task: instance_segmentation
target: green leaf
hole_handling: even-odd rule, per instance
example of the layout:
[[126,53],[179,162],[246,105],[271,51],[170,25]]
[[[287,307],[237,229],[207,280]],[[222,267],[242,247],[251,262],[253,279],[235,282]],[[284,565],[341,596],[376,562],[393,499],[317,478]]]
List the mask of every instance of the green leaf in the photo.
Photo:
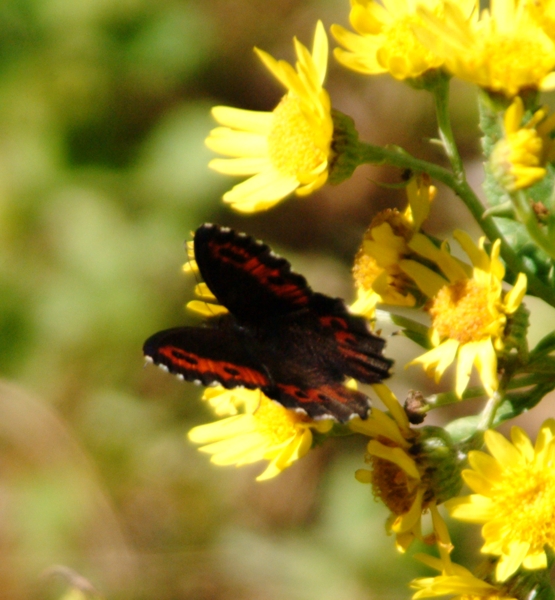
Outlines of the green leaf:
[[393,323],[403,328],[401,334],[410,339],[425,349],[428,350],[433,347],[429,338],[429,328],[424,325],[406,317],[399,315],[391,314],[390,317]]
[[536,359],[536,357],[542,356],[551,352],[555,350],[555,331],[552,331],[542,338],[531,352],[530,355],[530,360],[532,361]]

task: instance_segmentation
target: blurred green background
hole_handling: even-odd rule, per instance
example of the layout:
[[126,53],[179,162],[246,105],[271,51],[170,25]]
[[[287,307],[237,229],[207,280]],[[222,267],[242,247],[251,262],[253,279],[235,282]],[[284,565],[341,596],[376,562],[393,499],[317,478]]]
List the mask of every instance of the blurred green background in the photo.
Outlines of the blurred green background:
[[[204,0],[3,0],[0,4],[0,408],[0,599],[58,598],[70,568],[90,581],[107,599],[328,599],[405,598],[407,581],[418,573],[411,559],[398,556],[383,527],[387,512],[352,475],[363,463],[363,439],[326,444],[273,482],[254,483],[259,468],[215,468],[183,438],[188,428],[211,418],[199,401],[200,391],[152,368],[143,369],[142,342],[156,330],[183,323],[193,284],[180,272],[189,233],[205,220],[221,222],[264,238],[288,257],[317,289],[353,299],[349,268],[363,232],[377,208],[404,203],[401,192],[376,186],[373,181],[399,181],[397,171],[360,168],[352,180],[303,200],[291,199],[270,212],[246,218],[230,212],[219,199],[233,181],[208,171],[209,152],[202,143],[212,125],[208,110],[214,103],[271,111],[282,93],[256,60],[251,47],[258,45],[280,58],[292,59],[292,36],[310,46],[317,18],[347,25],[348,0]],[[330,60],[329,89],[335,106],[354,117],[363,138],[376,143],[398,143],[422,157],[439,160],[440,155],[426,140],[434,135],[432,104],[427,96],[386,78],[368,79],[342,70]],[[480,178],[472,90],[458,85],[453,109],[457,134],[471,173]],[[476,233],[465,211],[446,193],[435,206],[429,225],[436,234],[465,222]],[[391,340],[389,348],[401,365],[408,341]],[[408,385],[401,367],[391,386],[403,397]],[[412,371],[410,386],[426,389],[424,378]]]

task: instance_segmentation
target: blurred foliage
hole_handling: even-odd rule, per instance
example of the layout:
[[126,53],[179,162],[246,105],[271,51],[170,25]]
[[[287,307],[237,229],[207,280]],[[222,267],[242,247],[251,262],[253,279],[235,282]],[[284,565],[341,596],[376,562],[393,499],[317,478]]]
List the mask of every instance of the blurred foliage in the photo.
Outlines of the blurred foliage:
[[[376,202],[392,204],[391,191],[370,186],[384,174],[362,169],[355,182],[302,201],[295,200],[249,221],[227,212],[218,199],[229,182],[205,168],[210,156],[202,143],[211,125],[209,107],[220,102],[250,108],[272,108],[279,92],[262,76],[251,50],[255,44],[279,54],[295,35],[308,39],[316,20],[345,22],[347,2],[184,0],[3,0],[0,4],[0,365],[5,382],[0,388],[0,598],[87,598],[87,588],[52,591],[43,571],[58,563],[79,573],[107,599],[269,598],[354,600],[379,595],[404,598],[412,567],[406,558],[406,579],[391,576],[398,567],[392,541],[381,534],[386,515],[353,476],[364,451],[359,443],[338,450],[325,445],[275,481],[254,485],[253,470],[216,469],[183,440],[184,432],[205,417],[197,390],[152,369],[142,370],[142,341],[156,330],[184,322],[183,306],[193,287],[180,272],[188,233],[206,219],[221,220],[292,248],[311,250],[299,260],[316,288],[348,295],[349,261]],[[396,144],[434,130],[424,116],[427,105],[414,91],[373,84],[332,70],[330,88],[339,108],[356,116],[360,128],[380,141],[388,127]],[[464,132],[472,115],[462,111],[458,115]],[[372,97],[370,114],[360,108]],[[402,106],[404,119],[394,112]]]

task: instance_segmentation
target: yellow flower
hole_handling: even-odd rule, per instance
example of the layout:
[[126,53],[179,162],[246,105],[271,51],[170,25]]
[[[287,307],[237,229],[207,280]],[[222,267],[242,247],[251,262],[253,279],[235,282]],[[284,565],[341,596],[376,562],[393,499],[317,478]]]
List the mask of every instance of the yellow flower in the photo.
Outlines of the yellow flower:
[[412,596],[413,600],[449,595],[458,600],[467,600],[471,598],[475,600],[512,600],[511,596],[505,594],[496,587],[476,577],[467,569],[449,560],[445,561],[428,555],[416,554],[416,558],[428,566],[441,572],[440,576],[418,578],[412,581],[410,587],[418,591]]
[[490,160],[491,169],[494,175],[499,182],[507,191],[511,192],[528,187],[541,180],[546,175],[545,163],[550,156],[553,145],[553,141],[549,135],[555,124],[553,115],[547,120],[547,108],[542,108],[536,111],[526,124],[522,126],[522,119],[524,115],[524,106],[521,98],[517,96],[506,111],[504,117],[504,129],[505,137],[497,142],[493,150]]
[[[268,398],[258,390],[213,388],[204,395],[219,414],[229,414],[233,415],[215,422],[195,427],[187,434],[191,441],[201,444],[200,451],[211,455],[211,462],[217,465],[233,465],[240,466],[264,460],[270,461],[263,473],[256,478],[260,481],[273,478],[309,451],[313,440],[312,429],[325,434],[333,425],[331,420],[313,421],[306,416],[287,409]],[[235,414],[237,407],[242,405],[245,412],[241,414]]]
[[425,7],[418,10],[424,25],[417,28],[417,36],[429,49],[444,60],[444,66],[454,75],[493,92],[499,92],[511,97],[528,88],[551,89],[555,84],[555,76],[552,72],[555,65],[555,44],[531,15],[524,3],[517,0],[497,0],[491,4],[491,10],[485,10],[479,13],[479,0],[476,0],[472,18],[455,0],[446,0],[442,18]]
[[295,191],[299,195],[308,195],[323,185],[327,179],[332,150],[333,125],[329,95],[322,86],[326,75],[328,55],[328,41],[322,22],[317,23],[312,55],[298,40],[294,40],[298,61],[295,69],[285,61],[277,61],[265,52],[255,48],[258,55],[269,70],[288,91],[273,112],[257,112],[222,106],[214,107],[211,114],[222,126],[212,130],[205,142],[211,149],[230,158],[216,158],[209,163],[210,167],[223,174],[251,177],[224,194],[223,199],[239,211],[250,212],[267,209]]
[[447,279],[420,263],[412,260],[401,261],[401,267],[430,299],[428,310],[432,319],[430,334],[433,349],[408,364],[421,364],[429,375],[434,375],[437,382],[450,364],[457,360],[455,392],[460,399],[468,384],[472,368],[476,367],[487,394],[491,396],[498,389],[497,362],[497,352],[504,348],[504,333],[508,315],[516,311],[522,300],[526,290],[526,276],[521,273],[511,291],[504,293],[502,286],[505,269],[499,258],[500,239],[492,245],[490,257],[484,249],[485,238],[481,238],[477,247],[467,234],[461,231],[455,231],[454,236],[471,260],[473,267],[466,266],[450,255],[445,242],[440,249],[422,234],[416,234],[409,244],[412,250],[429,260],[436,263]]
[[381,303],[404,306],[414,306],[415,298],[409,290],[414,287],[410,280],[399,266],[401,260],[411,255],[408,243],[428,215],[431,202],[436,193],[436,188],[431,186],[427,176],[421,175],[410,180],[407,186],[408,205],[403,214],[395,209],[388,209],[377,214],[364,236],[363,243],[356,257],[353,272],[358,297],[351,307],[351,311],[370,318],[374,317],[376,305]]
[[371,470],[361,469],[356,472],[356,478],[362,483],[372,483],[374,496],[384,502],[391,512],[387,525],[387,530],[395,533],[397,550],[404,552],[415,539],[423,539],[421,529],[421,514],[430,509],[434,518],[434,541],[445,538],[442,526],[435,527],[439,517],[436,513],[436,502],[442,501],[453,487],[459,487],[460,472],[456,467],[456,452],[450,449],[445,439],[438,439],[436,428],[412,429],[403,409],[390,389],[385,384],[374,384],[373,389],[389,411],[391,416],[374,407],[367,420],[354,419],[348,423],[353,431],[372,437],[367,446],[367,461],[371,466]]
[[547,565],[546,546],[555,551],[555,419],[548,419],[542,426],[534,447],[524,431],[516,426],[511,429],[512,444],[498,432],[488,430],[485,434],[485,443],[491,455],[478,451],[469,452],[469,462],[472,469],[463,471],[463,479],[475,493],[468,496],[452,499],[446,505],[452,516],[467,522],[484,523],[482,532],[485,542],[480,551],[500,557],[496,567],[496,579],[503,582],[522,566],[527,570],[545,569]]
[[334,54],[337,60],[346,67],[355,71],[366,74],[377,74],[389,72],[394,78],[401,80],[418,77],[428,70],[442,66],[443,59],[430,51],[418,40],[413,31],[413,26],[421,21],[416,11],[419,5],[424,5],[433,13],[441,11],[443,0],[383,0],[383,4],[370,0],[351,0],[350,23],[357,33],[353,33],[335,24],[330,29],[336,40],[346,49],[336,48]]

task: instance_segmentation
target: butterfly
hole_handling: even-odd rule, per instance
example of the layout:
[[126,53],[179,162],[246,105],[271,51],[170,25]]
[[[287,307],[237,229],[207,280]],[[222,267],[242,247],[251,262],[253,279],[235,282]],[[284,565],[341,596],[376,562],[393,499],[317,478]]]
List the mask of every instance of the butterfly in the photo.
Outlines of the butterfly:
[[363,318],[349,313],[343,300],[312,291],[304,277],[292,271],[290,263],[277,255],[265,244],[245,234],[215,224],[203,224],[196,231],[194,237],[194,255],[202,278],[219,303],[228,309],[228,313],[209,318],[203,326],[177,327],[156,333],[145,342],[143,351],[146,358],[183,379],[207,386],[220,385],[228,389],[240,387],[259,389],[267,396],[287,408],[306,413],[311,419],[332,418],[344,423],[356,415],[366,419],[371,406],[367,395],[343,385],[347,377],[366,383],[376,383],[389,376],[392,361],[382,356],[385,340],[369,331]]

